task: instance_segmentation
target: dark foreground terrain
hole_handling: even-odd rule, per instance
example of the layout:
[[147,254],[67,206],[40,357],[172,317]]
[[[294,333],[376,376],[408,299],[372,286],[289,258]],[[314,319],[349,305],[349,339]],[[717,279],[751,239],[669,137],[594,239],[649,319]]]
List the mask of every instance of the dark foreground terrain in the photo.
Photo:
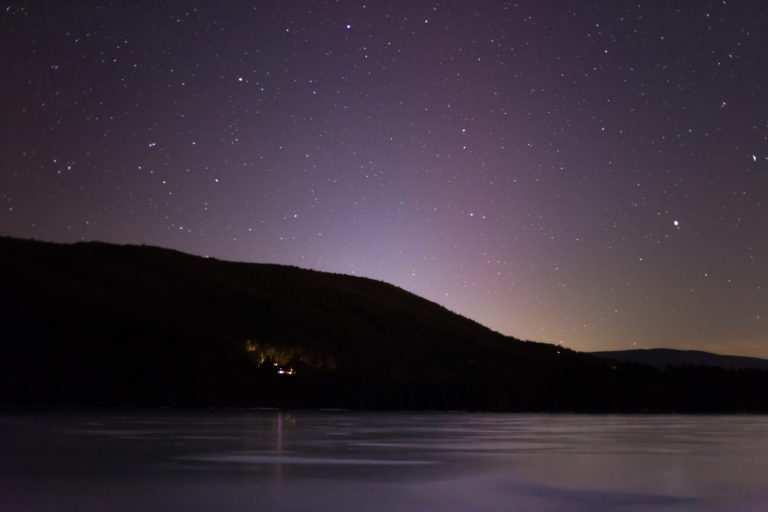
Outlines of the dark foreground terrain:
[[0,291],[2,330],[0,345],[0,403],[7,405],[136,405],[326,407],[384,409],[448,409],[530,411],[768,412],[768,370],[732,369],[688,365],[659,368],[593,356],[542,343],[526,342],[502,335],[399,288],[373,280],[276,265],[223,262],[153,247],[86,243],[62,245],[0,237]]

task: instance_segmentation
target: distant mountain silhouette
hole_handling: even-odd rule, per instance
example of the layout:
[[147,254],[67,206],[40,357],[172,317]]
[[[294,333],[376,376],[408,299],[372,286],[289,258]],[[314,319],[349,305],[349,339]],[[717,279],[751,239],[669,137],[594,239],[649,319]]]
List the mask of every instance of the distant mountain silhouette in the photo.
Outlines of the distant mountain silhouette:
[[634,363],[622,363],[554,346],[507,337],[394,286],[374,280],[276,265],[226,262],[154,247],[113,245],[93,242],[64,245],[0,237],[0,405],[139,405],[321,407],[380,409],[454,409],[516,411],[644,411],[717,412],[768,411],[768,371],[681,367],[662,370]]
[[679,350],[658,348],[656,349],[640,349],[617,351],[607,351],[589,352],[593,355],[618,361],[642,363],[659,368],[663,368],[669,365],[674,366],[707,366],[731,369],[746,369],[751,368],[768,370],[768,360],[759,358],[716,354],[697,350]]

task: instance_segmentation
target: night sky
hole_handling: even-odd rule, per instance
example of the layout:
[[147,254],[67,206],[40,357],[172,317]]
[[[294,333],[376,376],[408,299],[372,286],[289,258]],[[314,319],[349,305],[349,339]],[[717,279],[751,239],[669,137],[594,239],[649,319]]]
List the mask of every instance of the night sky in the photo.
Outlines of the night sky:
[[768,4],[762,1],[385,1],[152,1],[29,1],[0,3],[0,234],[60,242],[87,240],[156,245],[228,260],[278,263],[381,279],[437,302],[504,334],[586,350],[669,347],[768,357]]

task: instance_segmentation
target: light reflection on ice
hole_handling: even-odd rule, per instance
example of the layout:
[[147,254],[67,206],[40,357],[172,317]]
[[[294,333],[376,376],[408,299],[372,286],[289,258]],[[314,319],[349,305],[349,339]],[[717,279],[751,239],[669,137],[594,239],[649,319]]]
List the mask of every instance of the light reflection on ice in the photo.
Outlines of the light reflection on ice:
[[768,501],[768,416],[649,416],[358,413],[344,412],[225,411],[139,412],[124,414],[52,414],[35,417],[7,414],[0,421],[0,510],[76,512],[157,512],[170,510],[201,511],[413,511],[438,510],[445,512],[525,510],[534,512],[567,510],[676,511],[762,510]]
[[261,455],[257,454],[253,455],[241,454],[223,454],[219,455],[204,455],[183,457],[184,460],[193,460],[211,462],[227,462],[261,464],[289,464],[312,465],[419,465],[434,464],[438,462],[434,461],[408,460],[372,459],[338,458],[300,457],[296,456],[274,455]]

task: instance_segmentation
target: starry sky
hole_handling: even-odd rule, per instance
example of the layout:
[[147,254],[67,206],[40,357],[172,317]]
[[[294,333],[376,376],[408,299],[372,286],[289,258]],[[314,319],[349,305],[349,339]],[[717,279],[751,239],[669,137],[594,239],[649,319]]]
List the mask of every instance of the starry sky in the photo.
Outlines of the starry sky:
[[0,8],[0,234],[60,242],[87,240],[156,245],[228,260],[278,263],[381,279],[437,302],[502,333],[587,351],[664,347],[768,357],[768,8],[764,1],[475,0],[469,1],[88,1],[4,1]]

